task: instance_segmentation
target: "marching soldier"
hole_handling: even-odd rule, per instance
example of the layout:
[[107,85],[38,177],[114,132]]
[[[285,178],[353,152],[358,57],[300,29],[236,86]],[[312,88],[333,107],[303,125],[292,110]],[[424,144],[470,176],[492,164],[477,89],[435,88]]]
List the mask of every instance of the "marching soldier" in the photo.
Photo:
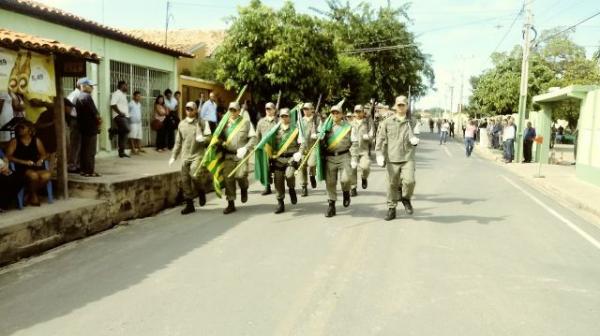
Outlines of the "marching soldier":
[[297,128],[291,128],[290,119],[290,114],[289,109],[285,108],[280,110],[279,116],[281,121],[281,124],[275,136],[274,153],[271,163],[272,170],[274,171],[274,183],[278,205],[275,214],[279,214],[285,211],[284,201],[285,195],[285,183],[289,189],[290,200],[292,204],[297,204],[297,197],[295,187],[295,172],[302,157],[303,145],[299,145],[298,132]]
[[344,121],[342,111],[340,106],[333,106],[331,110],[333,125],[330,129],[326,131],[323,142],[325,161],[325,173],[326,187],[328,195],[328,209],[325,217],[332,217],[336,215],[336,206],[337,194],[336,187],[338,180],[338,176],[341,175],[340,181],[343,194],[343,206],[348,207],[351,201],[350,197],[352,166],[356,161],[356,141],[352,133],[352,127],[348,122]]
[[[266,113],[265,117],[261,118],[257,124],[257,130],[256,128],[257,136],[257,142],[260,142],[264,136],[272,127],[276,125],[277,121],[276,114],[276,106],[272,102],[266,103],[265,109]],[[268,195],[272,193],[271,187],[269,183],[261,195]]]
[[362,105],[356,105],[354,109],[355,115],[354,120],[352,124],[354,129],[353,130],[358,142],[357,147],[358,163],[353,163],[352,176],[352,183],[351,196],[357,196],[357,190],[358,168],[361,168],[361,175],[362,189],[366,189],[368,185],[368,181],[367,180],[370,173],[370,161],[369,152],[374,133],[374,126],[372,120],[367,118],[364,109]]
[[[415,146],[419,143],[419,139],[414,135],[410,122],[406,116],[408,102],[406,96],[397,96],[395,103],[396,114],[386,119],[382,122],[378,131],[375,151],[378,165],[382,167],[386,166],[387,172],[388,191],[387,195],[388,213],[385,219],[388,221],[396,218],[396,205],[400,199],[408,214],[413,214],[413,208],[410,201],[414,191],[415,183]],[[401,196],[398,195],[401,189]]]
[[[303,139],[304,149],[307,150],[311,148],[317,140],[320,121],[319,116],[315,116],[315,110],[312,103],[308,102],[303,104],[302,110],[304,115],[301,121],[303,129],[305,130],[305,139]],[[317,160],[315,151],[308,158],[306,166],[302,167],[300,177],[301,177],[302,191],[302,197],[308,196],[308,176],[310,176],[310,184],[313,189],[317,187],[316,174],[316,164]]]
[[236,181],[239,186],[241,193],[241,202],[246,203],[248,199],[248,189],[249,185],[248,176],[248,168],[247,164],[238,169],[232,178],[228,176],[235,168],[240,160],[244,159],[247,154],[256,144],[256,133],[250,121],[240,116],[240,106],[238,102],[231,102],[228,109],[230,116],[225,126],[223,134],[225,138],[221,145],[224,156],[223,169],[223,175],[225,179],[225,188],[228,205],[222,213],[229,214],[236,211],[235,205],[236,193]]
[[196,172],[196,167],[200,162],[206,149],[207,144],[210,140],[211,132],[208,122],[200,119],[197,115],[197,105],[193,102],[188,102],[185,107],[186,118],[179,124],[172,156],[169,161],[169,165],[173,164],[175,160],[181,157],[182,161],[181,173],[182,187],[186,205],[180,214],[184,215],[195,212],[193,199],[198,195],[200,207],[206,204],[205,188],[209,175],[208,171],[203,167],[199,178],[192,176],[192,172]]

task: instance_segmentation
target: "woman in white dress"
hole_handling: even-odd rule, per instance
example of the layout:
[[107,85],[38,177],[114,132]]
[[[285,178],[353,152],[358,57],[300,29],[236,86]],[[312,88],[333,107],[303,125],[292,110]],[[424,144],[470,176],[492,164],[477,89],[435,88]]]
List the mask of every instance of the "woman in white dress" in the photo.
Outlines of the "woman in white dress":
[[132,99],[129,104],[130,126],[130,131],[129,136],[131,149],[131,153],[134,154],[145,153],[144,149],[141,148],[141,141],[143,137],[142,126],[141,100],[141,93],[138,91],[134,91]]

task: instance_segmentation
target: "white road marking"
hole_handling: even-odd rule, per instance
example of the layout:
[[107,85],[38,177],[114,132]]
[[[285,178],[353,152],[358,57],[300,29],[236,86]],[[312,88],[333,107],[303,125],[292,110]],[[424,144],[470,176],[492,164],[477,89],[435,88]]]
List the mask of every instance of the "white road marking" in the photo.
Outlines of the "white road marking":
[[502,176],[504,179],[543,208],[555,217],[561,221],[578,234],[590,243],[595,247],[600,250],[600,242],[591,236],[572,222],[564,217],[531,194],[510,179],[504,176]]
[[444,150],[449,157],[452,157],[453,156],[446,146],[442,147],[444,148]]

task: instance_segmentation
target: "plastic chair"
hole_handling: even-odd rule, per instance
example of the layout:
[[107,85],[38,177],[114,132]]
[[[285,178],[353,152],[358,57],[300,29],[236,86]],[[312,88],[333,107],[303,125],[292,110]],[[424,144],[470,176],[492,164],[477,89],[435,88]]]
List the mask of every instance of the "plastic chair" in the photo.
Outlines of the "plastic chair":
[[[22,187],[17,194],[17,204],[19,209],[24,209],[25,187]],[[49,179],[46,185],[48,203],[53,203],[54,200],[53,195],[52,181]],[[49,171],[49,163],[46,159],[44,162],[44,167],[46,171]],[[13,172],[16,171],[14,162],[10,162],[9,167]],[[3,152],[0,148],[0,157],[5,157]]]

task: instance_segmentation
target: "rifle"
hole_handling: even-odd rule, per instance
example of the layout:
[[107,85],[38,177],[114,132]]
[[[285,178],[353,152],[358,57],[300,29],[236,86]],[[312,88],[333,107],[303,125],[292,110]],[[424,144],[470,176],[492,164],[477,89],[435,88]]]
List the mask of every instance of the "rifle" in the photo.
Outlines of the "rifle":
[[278,113],[280,104],[281,94],[282,96],[282,92],[283,91],[279,90],[275,108],[276,112],[277,113]]

